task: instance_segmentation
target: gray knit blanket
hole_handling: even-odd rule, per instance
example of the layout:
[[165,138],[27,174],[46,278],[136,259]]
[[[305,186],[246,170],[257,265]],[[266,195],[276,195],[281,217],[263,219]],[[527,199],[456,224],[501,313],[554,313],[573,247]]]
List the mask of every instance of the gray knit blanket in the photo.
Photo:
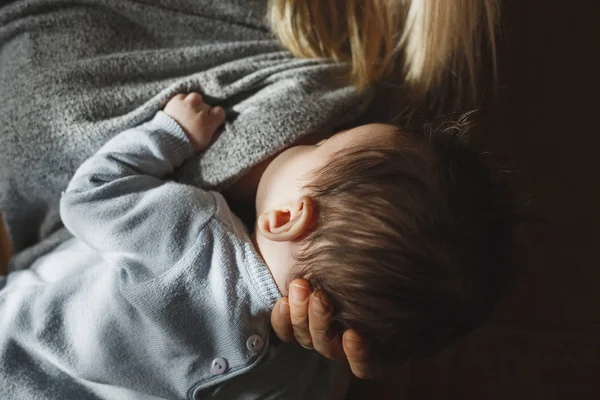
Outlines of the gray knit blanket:
[[265,22],[267,0],[0,0],[0,209],[4,215],[15,254],[9,268],[14,270],[28,267],[32,261],[70,236],[62,226],[58,210],[59,198],[77,167],[104,143],[118,132],[146,121],[176,92],[200,91],[208,103],[224,106],[228,113],[227,123],[214,145],[184,166],[179,175],[184,182],[214,188],[222,188],[248,169],[302,136],[323,129],[332,129],[352,122],[363,113],[371,100],[371,92],[360,93],[335,79],[344,73],[344,66],[325,62],[295,59],[274,40]]

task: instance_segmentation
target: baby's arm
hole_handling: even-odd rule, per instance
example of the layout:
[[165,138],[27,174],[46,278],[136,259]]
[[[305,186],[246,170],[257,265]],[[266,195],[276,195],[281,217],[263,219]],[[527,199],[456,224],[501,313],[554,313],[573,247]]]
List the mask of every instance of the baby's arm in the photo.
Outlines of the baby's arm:
[[150,121],[140,126],[123,132],[113,138],[79,168],[61,199],[61,216],[66,227],[77,237],[99,252],[102,257],[117,262],[122,265],[136,265],[138,273],[154,275],[167,265],[174,265],[196,241],[201,230],[212,215],[214,200],[212,195],[197,188],[164,180],[180,165],[197,151],[203,150],[210,142],[214,133],[224,120],[224,111],[219,107],[212,108],[203,102],[200,95],[194,93],[189,95],[178,95],[169,101],[164,112],[160,112]]
[[[198,189],[161,181],[193,153],[192,142],[198,151],[210,142],[210,138],[223,120],[223,112],[199,103],[197,96],[180,96],[169,102],[166,110],[181,123],[181,127],[165,113],[159,113],[152,121],[118,135],[78,170],[61,201],[61,210],[67,227],[106,258],[113,259],[115,268],[90,268],[54,282],[4,287],[0,293],[0,399],[33,397],[44,390],[57,398],[186,398],[189,389],[198,384],[211,386],[210,357],[204,366],[198,362],[212,355],[202,343],[211,329],[203,331],[201,317],[205,305],[201,297],[189,292],[198,282],[190,283],[178,277],[202,276],[190,274],[189,264],[176,261],[198,237],[196,233],[209,218],[212,196]],[[164,271],[175,272],[163,279],[141,280]]]

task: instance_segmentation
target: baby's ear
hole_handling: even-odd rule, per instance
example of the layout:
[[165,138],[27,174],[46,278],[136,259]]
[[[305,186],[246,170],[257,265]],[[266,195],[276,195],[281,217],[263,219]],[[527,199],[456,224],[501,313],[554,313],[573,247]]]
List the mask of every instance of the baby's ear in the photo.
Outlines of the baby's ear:
[[312,199],[306,195],[296,200],[276,207],[259,216],[257,225],[260,234],[270,240],[280,242],[296,240],[308,231],[312,223],[313,209]]

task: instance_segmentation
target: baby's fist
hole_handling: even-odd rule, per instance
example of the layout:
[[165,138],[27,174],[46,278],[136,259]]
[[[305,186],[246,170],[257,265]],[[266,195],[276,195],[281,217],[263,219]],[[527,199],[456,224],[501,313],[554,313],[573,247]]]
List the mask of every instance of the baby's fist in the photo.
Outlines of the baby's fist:
[[200,151],[205,149],[210,143],[214,134],[218,128],[225,120],[225,113],[222,107],[213,107],[203,102],[202,96],[195,92],[188,94],[178,94],[168,101],[163,111],[178,122],[184,131],[192,144],[195,151]]

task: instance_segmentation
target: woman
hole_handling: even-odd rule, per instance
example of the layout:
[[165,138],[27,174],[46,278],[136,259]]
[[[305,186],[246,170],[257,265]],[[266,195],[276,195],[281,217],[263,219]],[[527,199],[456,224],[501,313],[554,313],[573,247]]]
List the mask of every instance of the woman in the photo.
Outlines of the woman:
[[[243,172],[296,140],[316,132],[331,132],[356,121],[377,97],[371,87],[394,70],[400,71],[412,93],[423,94],[437,87],[447,72],[458,73],[463,69],[474,83],[479,39],[487,29],[493,49],[493,29],[497,14],[496,0],[365,1],[361,0],[274,0],[220,1],[198,0],[82,0],[68,4],[50,0],[13,0],[0,5],[0,91],[5,97],[0,103],[0,207],[5,219],[14,255],[8,268],[12,270],[28,268],[31,263],[69,237],[59,220],[58,199],[77,166],[113,135],[150,117],[174,92],[200,90],[210,103],[226,107],[230,118],[220,136],[208,151],[182,169],[179,180],[224,189],[236,182],[243,183]],[[329,318],[326,309],[321,312],[305,281],[294,281],[290,288],[290,301],[283,297],[271,315],[274,329],[283,341],[296,340],[328,357],[347,356],[355,376],[366,377],[374,373],[368,362],[368,353],[356,332],[345,331],[343,352],[340,339],[325,340]]]

